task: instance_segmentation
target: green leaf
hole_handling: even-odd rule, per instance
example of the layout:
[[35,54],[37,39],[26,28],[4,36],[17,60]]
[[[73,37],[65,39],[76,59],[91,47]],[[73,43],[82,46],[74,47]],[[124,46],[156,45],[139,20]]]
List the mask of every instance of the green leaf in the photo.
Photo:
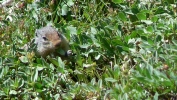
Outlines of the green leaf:
[[118,81],[110,77],[109,78],[105,78],[105,81],[110,82],[116,82]]
[[67,5],[69,6],[73,6],[74,4],[73,0],[68,0]]
[[155,12],[155,14],[160,14],[167,13],[167,11],[162,7],[158,7],[158,8]]
[[18,92],[14,90],[10,90],[9,94],[12,95],[16,95],[17,93]]
[[48,58],[49,61],[53,64],[58,67],[59,65],[58,66],[58,61],[56,59],[52,58]]
[[135,31],[134,31],[130,34],[130,38],[135,38],[136,37],[138,33]]
[[65,65],[61,58],[59,56],[58,59],[58,63],[59,65],[58,70],[60,73],[64,73],[66,71],[64,69]]
[[108,50],[110,51],[108,52],[114,53],[113,49],[111,48],[109,42],[108,44],[108,39],[107,41],[104,37],[100,36],[102,42],[102,46],[106,48]]
[[118,45],[117,48],[120,52],[125,51],[129,52],[129,48],[125,46]]
[[41,93],[44,91],[41,89],[36,89],[36,92]]
[[63,5],[62,8],[61,16],[62,15],[64,15],[62,16],[67,15],[68,11],[68,6],[67,5]]
[[153,33],[154,31],[153,27],[152,26],[148,26],[147,29],[147,31]]
[[90,45],[90,44],[82,44],[84,45],[79,45],[81,49],[82,48],[86,49],[91,46]]
[[116,63],[114,66],[114,73],[113,71],[114,75],[114,78],[117,78],[115,79],[119,78],[120,72],[121,74],[120,69],[120,65],[119,67]]
[[83,64],[84,69],[85,68],[89,68],[90,66],[90,68],[96,66],[96,63],[92,63],[90,64]]
[[151,19],[152,22],[157,22],[158,18],[157,16],[153,16]]
[[37,89],[42,89],[42,87],[43,87],[41,83],[37,82],[35,82],[34,87]]
[[154,99],[152,100],[159,100],[158,97],[159,95],[157,91],[154,96]]
[[124,21],[128,20],[126,18],[126,16],[123,12],[119,12],[118,14],[119,18],[123,21]]
[[34,20],[35,18],[38,23],[39,18],[38,20],[38,15],[36,11],[35,12],[33,9],[32,14],[34,18]]
[[173,85],[171,81],[167,79],[167,80],[163,78],[162,83],[164,86],[171,87],[169,86],[173,87]]
[[165,0],[170,4],[175,4],[177,2],[174,0]]
[[37,68],[36,68],[33,78],[34,83],[38,78],[38,72]]
[[117,4],[122,3],[124,1],[122,0],[113,0],[111,1]]
[[157,35],[156,38],[156,42],[160,42],[162,38],[160,35]]
[[5,72],[5,68],[0,68],[0,78],[2,78],[4,76]]
[[77,33],[76,27],[70,26],[67,27],[67,28],[70,32],[70,34],[74,35],[78,34]]
[[18,58],[20,59],[20,61],[24,63],[28,63],[28,58],[26,56],[22,56]]
[[153,22],[150,20],[143,20],[141,21],[147,24],[147,25],[151,25]]
[[54,99],[57,100],[59,100],[61,98],[60,95],[61,94],[56,94],[55,96],[54,94]]
[[96,28],[92,27],[91,28],[91,32],[92,34],[96,34],[97,32]]
[[0,97],[2,97],[6,95],[4,92],[5,91],[0,91]]
[[100,53],[99,55],[95,56],[95,60],[99,60],[100,56],[101,57]]
[[139,20],[146,20],[146,14],[144,13],[138,13],[137,16]]
[[101,89],[103,85],[102,80],[103,79],[99,79],[98,82],[99,89],[100,87]]

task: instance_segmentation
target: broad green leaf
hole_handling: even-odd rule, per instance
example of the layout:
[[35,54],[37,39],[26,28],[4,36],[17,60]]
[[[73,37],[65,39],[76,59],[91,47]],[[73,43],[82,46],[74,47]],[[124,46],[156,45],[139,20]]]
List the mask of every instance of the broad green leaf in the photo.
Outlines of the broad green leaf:
[[147,24],[147,25],[151,25],[153,22],[150,20],[143,20],[141,21]]
[[92,34],[96,34],[97,32],[96,28],[92,27],[91,28],[91,32]]
[[146,13],[138,13],[137,16],[139,20],[146,20]]
[[97,84],[96,83],[96,80],[97,79],[93,78],[90,83],[93,85]]
[[57,60],[53,58],[48,58],[49,61],[54,65],[58,67],[59,65]]
[[64,15],[62,16],[67,15],[68,11],[68,6],[67,5],[63,5],[62,8],[61,16],[62,15]]
[[91,46],[90,45],[90,44],[82,44],[84,45],[79,45],[81,49],[82,48],[86,49]]
[[59,67],[63,68],[64,70],[64,65],[65,67],[64,63],[60,57],[58,57],[58,61]]
[[1,68],[3,64],[3,60],[0,56],[0,68]]
[[41,71],[45,68],[41,66],[37,66],[37,70],[40,71]]
[[73,6],[74,4],[73,0],[68,0],[67,5],[69,6]]
[[147,29],[147,31],[153,33],[154,31],[153,27],[152,26],[148,26]]
[[44,91],[41,89],[36,89],[36,92],[41,93]]
[[118,45],[117,48],[120,52],[125,51],[129,52],[129,48],[125,46]]
[[162,38],[160,35],[157,35],[156,38],[156,42],[160,42]]
[[124,1],[122,0],[113,0],[111,1],[117,4],[122,3]]
[[33,3],[35,1],[33,0],[24,0],[28,3]]
[[41,83],[37,82],[35,82],[34,87],[37,89],[42,89],[42,87],[43,87]]
[[130,38],[133,38],[137,36],[139,34],[135,31],[134,31],[130,34]]
[[147,68],[148,69],[144,71],[147,73],[145,73],[148,78],[148,79],[152,80],[153,67],[150,65],[148,65]]
[[152,22],[157,22],[158,18],[157,16],[153,16],[151,19]]
[[123,21],[124,21],[128,20],[126,18],[126,16],[123,12],[119,12],[118,14],[119,18]]
[[83,67],[86,68],[92,67],[96,66],[96,63],[92,63],[90,64],[83,64]]
[[34,18],[35,20],[36,18],[37,23],[39,19],[38,18],[37,12],[33,10],[32,13],[32,14]]
[[154,96],[154,99],[152,100],[159,100],[158,97],[159,95],[157,91]]
[[100,56],[101,57],[100,53],[99,55],[95,56],[95,60],[99,60]]
[[162,7],[158,7],[158,8],[155,12],[155,14],[162,14],[168,12]]
[[101,89],[103,85],[102,80],[103,79],[99,79],[98,82],[99,89],[100,87]]
[[28,58],[26,56],[22,56],[18,58],[20,59],[20,61],[24,63],[28,63]]
[[18,80],[19,84],[19,87],[17,88],[20,88],[24,86],[25,81],[23,79],[19,79],[21,80]]
[[134,44],[136,41],[134,38],[133,39],[129,39],[128,41],[128,45],[130,43]]
[[114,74],[114,78],[118,79],[121,72],[120,71],[120,65],[119,67],[116,63],[114,66],[114,72],[113,72]]
[[89,13],[87,12],[89,11],[84,11],[84,14],[83,14],[87,20],[91,22],[91,18]]
[[109,78],[105,78],[105,81],[110,82],[117,82],[117,80],[110,77]]
[[170,4],[174,4],[175,2],[175,0],[163,0],[166,1]]
[[54,99],[57,100],[59,100],[61,98],[60,95],[61,94],[56,94],[55,96],[54,94]]
[[162,84],[167,87],[170,86],[168,87],[173,86],[173,84],[170,80],[166,79],[162,80],[161,79]]
[[5,68],[0,68],[0,77],[1,79],[4,75],[4,72]]
[[35,72],[33,78],[34,83],[38,78],[38,71],[36,67]]
[[112,54],[114,52],[112,48],[111,49],[110,45],[107,40],[103,37],[101,37],[102,45],[104,48],[105,46],[107,50],[108,49]]
[[74,35],[78,34],[77,33],[76,27],[70,26],[67,27],[67,28],[70,32],[70,34]]
[[0,91],[0,96],[3,97],[1,96],[5,96],[7,95],[3,92],[5,91]]
[[18,92],[14,90],[10,90],[9,94],[12,95],[16,95],[17,93]]
[[53,64],[51,62],[50,67],[50,69],[54,70],[55,68]]

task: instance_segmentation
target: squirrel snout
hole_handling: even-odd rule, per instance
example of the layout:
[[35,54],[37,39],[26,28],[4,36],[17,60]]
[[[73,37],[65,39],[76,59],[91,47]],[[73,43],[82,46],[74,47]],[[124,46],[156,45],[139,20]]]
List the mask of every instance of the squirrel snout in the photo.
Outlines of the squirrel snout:
[[60,46],[61,42],[61,40],[57,40],[53,42],[54,47],[57,48]]

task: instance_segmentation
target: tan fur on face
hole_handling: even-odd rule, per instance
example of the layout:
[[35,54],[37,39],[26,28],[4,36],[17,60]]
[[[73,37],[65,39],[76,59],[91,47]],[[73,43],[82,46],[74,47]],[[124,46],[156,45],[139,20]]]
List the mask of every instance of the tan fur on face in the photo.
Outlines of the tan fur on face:
[[47,39],[52,43],[54,47],[55,47],[59,46],[61,42],[61,38],[59,37],[58,33],[54,34],[46,34]]

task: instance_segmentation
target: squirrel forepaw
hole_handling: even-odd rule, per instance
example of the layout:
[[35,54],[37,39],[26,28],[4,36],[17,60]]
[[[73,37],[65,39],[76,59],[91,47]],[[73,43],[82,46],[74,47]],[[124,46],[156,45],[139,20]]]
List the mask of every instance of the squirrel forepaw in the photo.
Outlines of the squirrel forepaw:
[[72,50],[68,50],[66,53],[67,56],[72,56],[73,55]]

